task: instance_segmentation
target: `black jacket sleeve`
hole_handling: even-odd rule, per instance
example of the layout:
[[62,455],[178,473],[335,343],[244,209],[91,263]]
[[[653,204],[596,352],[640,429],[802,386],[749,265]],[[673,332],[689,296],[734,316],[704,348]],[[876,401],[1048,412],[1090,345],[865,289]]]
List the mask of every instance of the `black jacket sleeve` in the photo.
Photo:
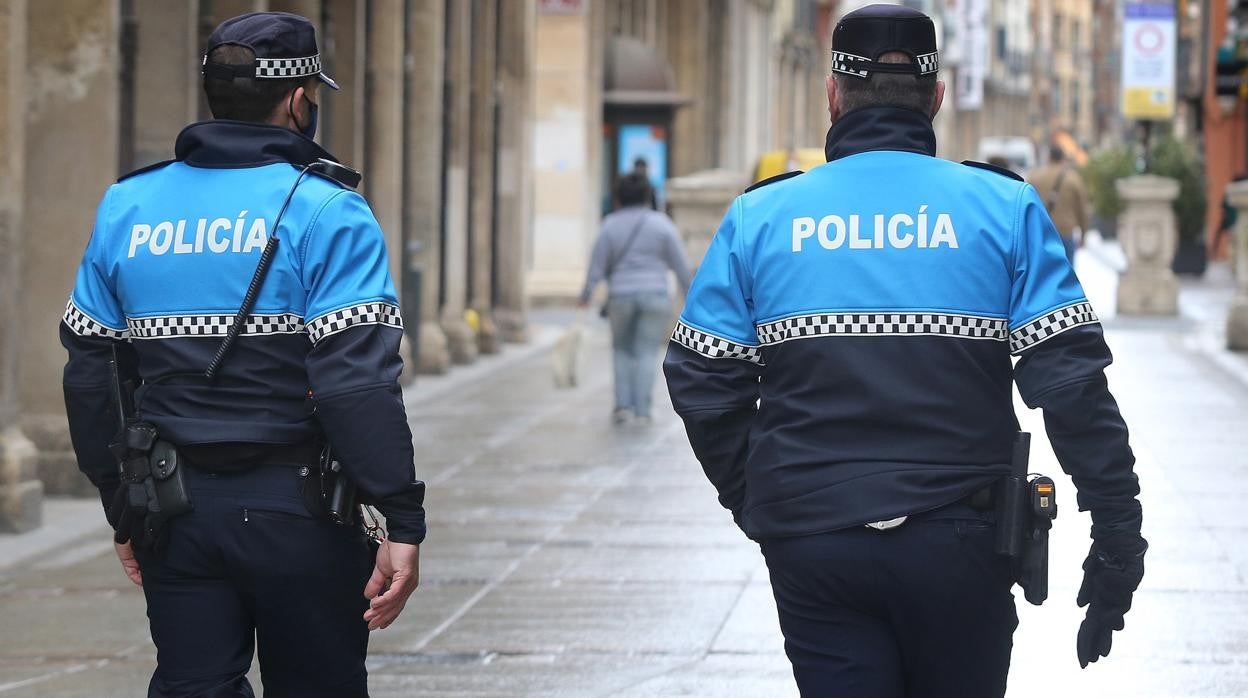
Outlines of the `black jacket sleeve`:
[[137,358],[132,346],[127,341],[98,336],[77,334],[63,321],[60,326],[60,338],[69,355],[63,374],[63,390],[71,440],[79,468],[98,490],[106,511],[120,480],[117,462],[108,447],[119,434],[119,414],[113,394],[110,364],[115,346],[122,380],[135,380],[137,376]]
[[324,338],[314,346],[307,359],[307,369],[314,396],[318,418],[349,475],[376,505],[386,519],[390,539],[401,543],[420,543],[425,538],[424,483],[416,479],[412,438],[398,381],[403,366],[398,351],[403,330],[383,324],[359,324]]
[[722,506],[731,511],[735,522],[740,526],[745,494],[745,465],[748,452],[751,425],[756,414],[761,366],[748,360],[725,358],[709,358],[673,341],[669,345],[664,364],[664,371],[674,408],[684,422],[690,444],[705,473],[718,492],[718,498]]
[[1093,519],[1093,538],[1100,539],[1119,533],[1139,533],[1142,521],[1138,480],[1133,470],[1135,459],[1128,442],[1128,429],[1109,390],[1104,370],[1113,360],[1099,324],[1089,324],[1069,329],[1023,351],[1015,369],[1015,379],[1022,397],[1029,408],[1042,408],[1047,432],[1061,466],[1072,478],[1078,491],[1078,503],[1081,511],[1090,511]]

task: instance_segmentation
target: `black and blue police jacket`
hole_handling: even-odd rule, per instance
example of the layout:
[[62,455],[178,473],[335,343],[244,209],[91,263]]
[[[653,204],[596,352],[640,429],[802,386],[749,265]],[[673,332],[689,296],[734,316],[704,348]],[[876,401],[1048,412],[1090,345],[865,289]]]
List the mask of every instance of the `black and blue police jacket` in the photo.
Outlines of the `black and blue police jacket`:
[[746,192],[731,204],[698,270],[664,361],[670,396],[704,470],[740,527],[754,540],[830,531],[930,510],[956,501],[1006,475],[1018,425],[1011,397],[1015,383],[1027,406],[1043,408],[1048,434],[1062,466],[1075,478],[1081,508],[1092,510],[1095,534],[1139,528],[1138,486],[1126,429],[1102,371],[1112,360],[1101,327],[1064,253],[1063,245],[1033,187],[1006,173],[938,159],[930,118],[902,108],[869,108],[848,113],[830,130],[826,165]]
[[[402,325],[381,228],[363,197],[334,180],[309,174],[300,182],[276,231],[271,227],[302,166],[331,156],[313,141],[289,129],[259,124],[214,120],[189,126],[177,137],[174,159],[123,178],[105,193],[59,331],[70,356],[63,375],[71,436],[80,467],[106,498],[118,483],[117,466],[106,447],[116,431],[108,362],[115,346],[124,363],[135,363],[143,384],[137,394],[137,417],[155,424],[163,438],[177,445],[232,444],[304,444],[326,434],[353,480],[379,504],[394,541],[416,543],[424,538],[423,484],[416,479],[412,439],[399,384]],[[268,238],[279,235],[275,256],[249,319],[214,382],[183,377],[205,371],[238,311]],[[310,390],[316,410],[309,410]]]

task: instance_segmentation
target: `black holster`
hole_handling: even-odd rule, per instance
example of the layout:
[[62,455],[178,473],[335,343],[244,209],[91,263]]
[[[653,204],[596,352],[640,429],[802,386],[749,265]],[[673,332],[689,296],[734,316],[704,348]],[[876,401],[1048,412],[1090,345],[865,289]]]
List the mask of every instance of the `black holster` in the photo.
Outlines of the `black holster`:
[[322,449],[319,466],[321,487],[321,495],[325,512],[331,520],[340,525],[354,525],[360,522],[358,492],[356,486],[345,473],[331,446],[327,444]]
[[1048,557],[1049,531],[1057,512],[1054,481],[1048,477],[1028,474],[1029,435],[1023,432],[1016,443],[1010,475],[997,484],[995,496],[996,540],[995,551],[1010,558],[1015,580],[1023,590],[1025,599],[1036,606],[1042,604],[1048,597]]
[[158,514],[166,521],[188,512],[193,508],[186,488],[182,461],[174,445],[160,439],[155,426],[147,422],[131,421],[126,424],[120,444],[114,444],[114,451],[118,458],[122,486],[126,488],[126,505],[140,518],[149,514]]

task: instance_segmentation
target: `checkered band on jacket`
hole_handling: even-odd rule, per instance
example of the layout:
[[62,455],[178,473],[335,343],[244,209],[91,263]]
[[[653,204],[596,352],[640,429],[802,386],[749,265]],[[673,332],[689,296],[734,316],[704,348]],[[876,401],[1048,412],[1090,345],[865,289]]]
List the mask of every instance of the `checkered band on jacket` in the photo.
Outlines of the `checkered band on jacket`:
[[722,358],[739,359],[758,364],[763,363],[759,347],[745,345],[697,330],[680,322],[676,327],[672,336],[672,340],[699,354],[711,358]]
[[380,324],[402,329],[403,325],[398,305],[382,302],[372,302],[339,309],[314,319],[307,323],[307,330],[314,344],[326,337],[335,334],[355,325],[366,324]]
[[[180,337],[224,337],[234,322],[235,315],[180,315],[128,319],[130,334],[135,339],[156,339]],[[246,335],[298,334],[305,330],[302,318],[295,314],[253,315],[247,318],[240,334]]]
[[1007,333],[1007,322],[1003,319],[944,313],[841,313],[837,314],[816,314],[788,318],[759,326],[757,331],[760,342],[764,345],[778,344],[789,340],[823,336],[840,335],[912,336],[931,335],[1005,341]]
[[93,319],[78,308],[71,298],[68,302],[63,317],[63,321],[76,335],[91,337],[101,337],[118,340],[129,338],[128,330],[119,330],[108,327]]
[[1085,301],[1058,309],[1014,330],[1010,334],[1011,353],[1018,354],[1067,330],[1079,326],[1098,323],[1098,319],[1090,303]]

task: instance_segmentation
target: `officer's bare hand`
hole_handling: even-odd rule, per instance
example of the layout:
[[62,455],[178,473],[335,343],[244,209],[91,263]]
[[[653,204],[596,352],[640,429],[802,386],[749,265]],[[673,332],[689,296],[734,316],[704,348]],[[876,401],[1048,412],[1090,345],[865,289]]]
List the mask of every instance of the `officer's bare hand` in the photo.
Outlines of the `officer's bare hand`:
[[377,555],[375,568],[363,593],[370,601],[369,609],[363,614],[370,630],[385,629],[399,616],[412,592],[417,588],[419,581],[419,545],[400,543],[387,540],[382,543]]
[[139,564],[135,556],[130,542],[122,544],[114,542],[115,551],[121,563],[124,572],[129,579],[138,586],[142,586],[142,576]]

